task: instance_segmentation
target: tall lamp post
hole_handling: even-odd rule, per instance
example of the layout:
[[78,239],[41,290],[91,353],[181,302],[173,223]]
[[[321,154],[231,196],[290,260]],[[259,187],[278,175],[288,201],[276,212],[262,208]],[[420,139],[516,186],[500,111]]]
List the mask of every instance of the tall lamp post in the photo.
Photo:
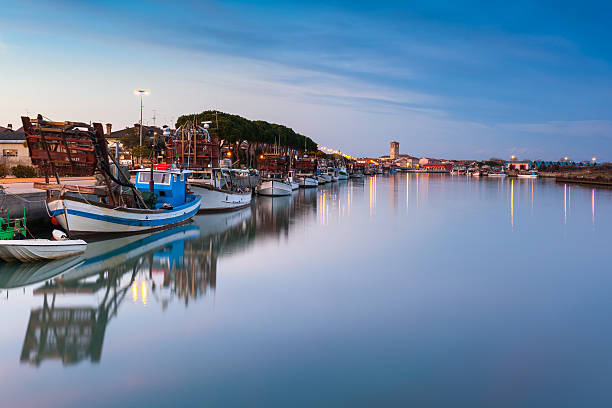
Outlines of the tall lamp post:
[[150,92],[147,90],[135,90],[134,94],[139,94],[140,96],[140,146],[144,145],[143,144],[143,134],[142,130],[143,126],[143,96],[144,94],[148,94]]

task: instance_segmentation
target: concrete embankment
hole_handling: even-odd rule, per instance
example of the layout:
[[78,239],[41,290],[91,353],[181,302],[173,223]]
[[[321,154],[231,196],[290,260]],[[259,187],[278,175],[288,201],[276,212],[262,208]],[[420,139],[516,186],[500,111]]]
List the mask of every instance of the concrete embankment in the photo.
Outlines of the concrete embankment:
[[545,177],[554,178],[556,182],[588,185],[596,187],[612,187],[612,169],[606,166],[598,167],[573,169],[569,171],[567,170],[558,171],[540,172],[540,176]]
[[[44,179],[1,179],[0,184],[0,209],[5,215],[7,210],[9,211],[11,218],[18,218],[22,217],[24,213],[24,208],[30,226],[37,226],[44,227],[51,221],[45,205],[46,195],[45,191],[33,188],[33,182],[44,182]],[[61,179],[63,183],[84,186],[95,185],[95,180],[90,177],[76,177],[72,178]]]

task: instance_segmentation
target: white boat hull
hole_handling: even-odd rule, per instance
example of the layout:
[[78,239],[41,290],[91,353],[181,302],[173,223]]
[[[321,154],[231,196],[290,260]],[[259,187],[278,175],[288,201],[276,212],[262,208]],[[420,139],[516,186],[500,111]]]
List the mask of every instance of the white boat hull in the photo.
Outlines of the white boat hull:
[[72,235],[130,233],[136,233],[159,230],[184,223],[193,217],[198,211],[202,199],[199,195],[192,201],[171,210],[143,210],[120,208],[111,208],[105,205],[96,203],[89,203],[84,200],[71,197],[66,197],[58,199],[52,199],[47,203],[50,214],[54,216],[63,229]]
[[348,173],[340,171],[339,170],[338,176],[338,180],[347,180],[349,177]]
[[520,174],[516,177],[526,179],[534,179],[538,177],[537,175],[527,174],[528,175],[522,174]]
[[291,195],[292,189],[293,191],[292,185],[289,181],[279,180],[263,180],[257,187],[256,191],[259,195],[270,196],[284,196]]
[[299,179],[299,187],[302,188],[312,188],[317,187],[319,183],[316,179],[309,177],[302,177],[300,178]]
[[242,192],[229,192],[221,190],[211,186],[207,186],[191,184],[191,187],[194,193],[200,195],[202,198],[200,208],[200,212],[219,212],[236,210],[250,205],[252,199],[252,195],[250,191]]
[[80,240],[54,241],[43,239],[30,239],[28,240],[6,240],[0,241],[0,259],[6,262],[32,262],[61,259],[84,253],[87,247],[87,242]]

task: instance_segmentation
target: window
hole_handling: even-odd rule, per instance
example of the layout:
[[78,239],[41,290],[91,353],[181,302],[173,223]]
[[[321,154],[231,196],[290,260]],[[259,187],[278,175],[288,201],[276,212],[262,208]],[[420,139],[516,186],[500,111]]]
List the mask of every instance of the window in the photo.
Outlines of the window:
[[4,149],[3,152],[3,156],[6,157],[17,157],[18,155],[18,151],[15,149]]
[[[169,179],[169,174],[165,173],[162,173],[157,172],[153,173],[153,179],[155,184],[169,184],[170,178]],[[141,183],[149,183],[151,179],[150,177],[151,173],[147,171],[143,172],[139,173],[138,181]]]

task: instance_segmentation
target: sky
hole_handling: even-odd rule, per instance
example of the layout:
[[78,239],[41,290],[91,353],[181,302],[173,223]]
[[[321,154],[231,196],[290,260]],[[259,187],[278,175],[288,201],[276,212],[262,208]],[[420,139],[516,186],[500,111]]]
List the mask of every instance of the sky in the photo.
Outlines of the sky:
[[282,123],[322,144],[355,156],[376,156],[389,153],[389,141],[400,141],[400,152],[419,156],[485,160],[490,157],[536,159],[612,160],[612,26],[608,21],[612,13],[611,3],[514,1],[510,2],[442,1],[245,1],[14,1],[0,0],[0,127],[9,123],[20,125],[20,116],[42,114],[50,119],[112,123],[115,130],[139,122],[140,106],[134,89],[151,90],[144,100],[144,124],[173,125],[179,115],[215,109],[251,119]]

